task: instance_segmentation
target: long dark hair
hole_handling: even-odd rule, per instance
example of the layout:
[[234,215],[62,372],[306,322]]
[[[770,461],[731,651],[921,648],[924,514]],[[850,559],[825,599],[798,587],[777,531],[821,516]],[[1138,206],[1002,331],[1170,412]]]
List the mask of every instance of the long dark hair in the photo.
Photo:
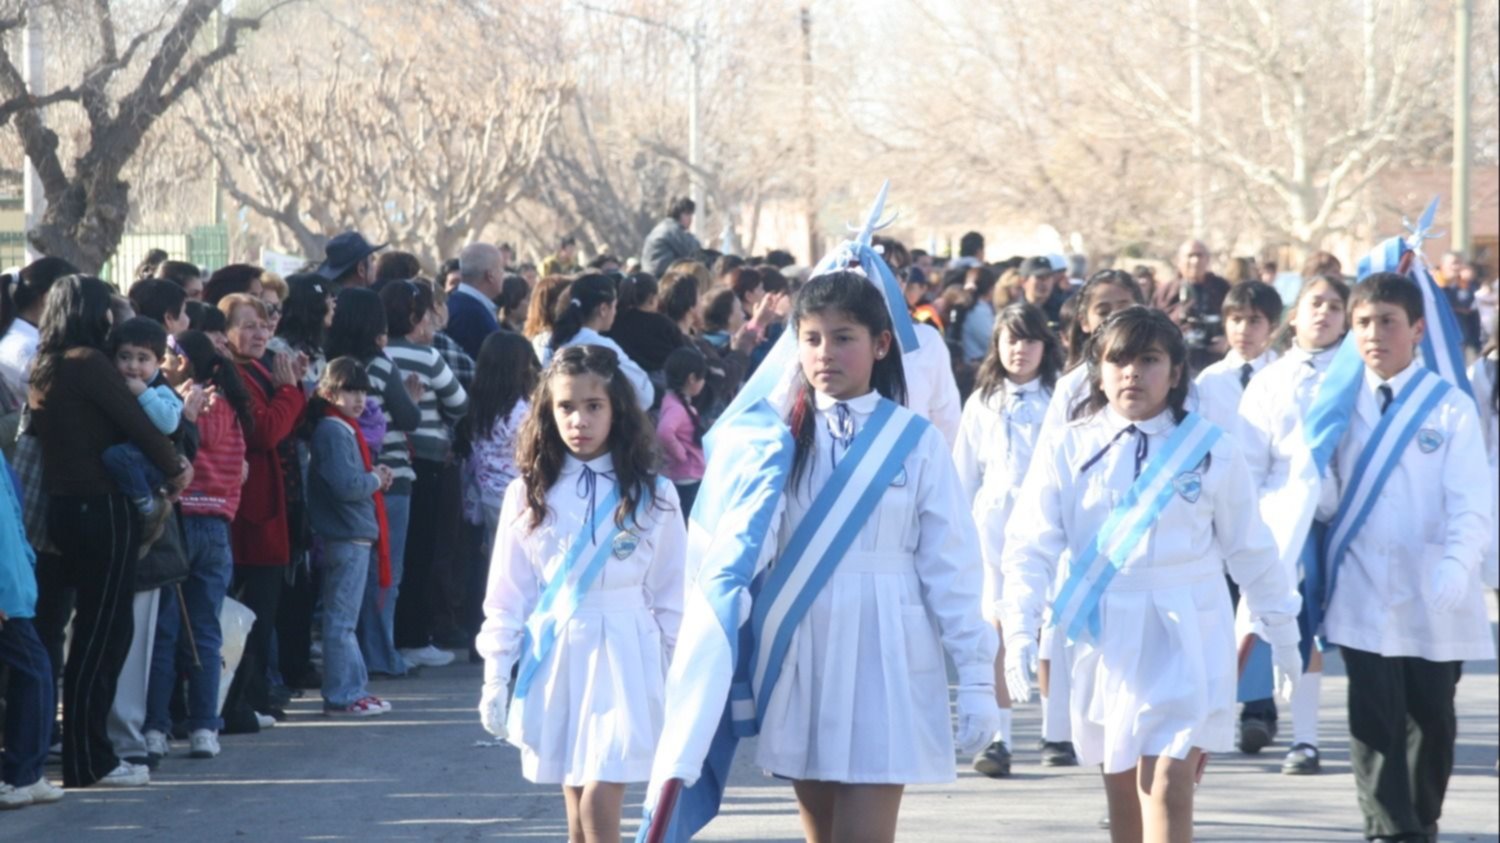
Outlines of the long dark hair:
[[533,346],[522,335],[507,331],[491,333],[483,342],[475,366],[475,374],[469,393],[469,410],[455,427],[454,448],[459,456],[468,457],[472,452],[473,441],[489,436],[497,421],[508,417],[517,404],[535,391],[539,377],[539,367]]
[[621,312],[638,309],[657,296],[659,289],[657,279],[649,272],[637,272],[624,277],[620,283],[618,293],[618,307]]
[[[893,329],[889,309],[882,293],[863,275],[850,271],[835,271],[814,277],[801,287],[795,296],[791,317],[793,336],[798,338],[801,320],[812,314],[837,311],[867,328],[874,337]],[[813,387],[799,366],[797,396],[788,421],[793,433],[795,444],[792,484],[796,485],[804,476],[815,441],[816,412]],[[904,405],[908,397],[899,343],[893,334],[889,353],[873,362],[870,385],[885,398]]]
[[379,295],[369,289],[358,287],[345,287],[339,292],[336,302],[334,318],[328,332],[325,356],[330,359],[343,356],[350,356],[367,363],[381,353],[379,337],[387,334],[387,314]]
[[275,333],[296,350],[321,352],[325,341],[329,291],[321,277],[311,273],[287,276],[288,294],[282,305],[282,314]]
[[40,392],[47,391],[64,355],[73,348],[86,347],[104,352],[111,323],[110,314],[113,301],[113,289],[105,282],[93,276],[69,275],[56,281],[47,296],[39,327],[39,342],[31,379],[31,386]]
[[1120,270],[1107,269],[1094,273],[1073,298],[1077,303],[1075,317],[1067,327],[1066,340],[1068,358],[1065,370],[1072,370],[1089,358],[1089,333],[1083,329],[1084,322],[1089,319],[1088,312],[1092,306],[1094,297],[1103,286],[1114,286],[1127,291],[1137,305],[1145,305],[1144,296],[1139,284],[1130,273]]
[[657,446],[653,426],[638,405],[633,386],[620,370],[618,356],[611,350],[600,346],[582,345],[559,348],[534,393],[531,411],[521,431],[517,451],[517,460],[525,490],[531,530],[538,528],[548,516],[547,493],[557,481],[568,452],[553,415],[552,379],[593,374],[605,380],[613,417],[607,440],[620,499],[613,518],[617,528],[626,529],[635,519],[636,508],[648,499],[653,507],[659,505],[656,489]]
[[1076,419],[1095,414],[1110,403],[1102,388],[1102,365],[1106,362],[1118,365],[1128,363],[1156,346],[1167,352],[1171,365],[1180,369],[1178,381],[1168,390],[1167,403],[1178,423],[1186,416],[1186,400],[1190,388],[1186,362],[1187,350],[1180,328],[1161,311],[1137,305],[1112,313],[1090,340],[1088,396],[1071,411],[1071,418]]
[[386,312],[386,323],[390,335],[403,338],[411,334],[417,325],[434,307],[431,283],[421,283],[424,279],[404,279],[389,281],[378,294]]
[[686,410],[693,424],[694,442],[701,445],[705,430],[702,418],[695,408],[692,399],[683,392],[689,377],[694,376],[706,381],[708,370],[706,358],[696,347],[685,346],[674,350],[665,358],[663,369],[667,387],[675,394]]
[[78,273],[75,267],[63,259],[49,256],[40,258],[15,273],[0,276],[0,338],[7,333],[16,318],[40,302],[44,302],[54,283],[62,277]]
[[549,342],[550,347],[555,350],[563,347],[573,339],[598,310],[616,300],[615,282],[604,274],[586,274],[576,279],[569,285],[566,293],[558,300],[556,313]]
[[228,402],[235,413],[243,432],[248,436],[254,428],[254,419],[250,396],[233,362],[218,353],[211,339],[201,331],[188,330],[179,333],[170,339],[169,346],[173,352],[185,358],[191,366],[193,380],[200,385],[215,387],[219,396]]
[[998,314],[986,354],[976,374],[975,390],[986,403],[998,392],[1003,399],[1007,378],[1013,374],[1006,369],[999,348],[1001,332],[1007,329],[1014,338],[1039,341],[1044,345],[1038,371],[1042,385],[1051,392],[1064,363],[1060,340],[1048,327],[1045,314],[1036,306],[1028,303],[1018,303],[1007,306]]

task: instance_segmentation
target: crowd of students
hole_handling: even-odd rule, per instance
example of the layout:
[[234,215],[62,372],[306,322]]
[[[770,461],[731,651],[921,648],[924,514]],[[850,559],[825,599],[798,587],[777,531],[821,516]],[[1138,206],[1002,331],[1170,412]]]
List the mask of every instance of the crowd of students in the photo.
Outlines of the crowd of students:
[[[947,262],[875,237],[905,299],[889,301],[857,264],[814,275],[780,252],[755,260],[686,250],[676,227],[655,237],[647,271],[602,256],[585,269],[567,240],[538,277],[497,246],[474,243],[428,278],[417,255],[375,247],[354,231],[330,239],[325,260],[285,279],[242,263],[209,274],[162,255],[124,292],[46,257],[6,277],[0,331],[0,435],[17,479],[0,511],[0,662],[8,667],[2,806],[60,799],[42,771],[50,748],[60,756],[64,786],[140,785],[180,739],[193,759],[219,755],[218,735],[273,727],[293,693],[318,691],[328,717],[376,717],[392,710],[368,683],[447,665],[456,652],[484,662],[481,723],[519,746],[527,779],[563,786],[573,840],[617,839],[624,785],[650,777],[691,570],[687,518],[708,469],[703,438],[766,360],[787,359],[790,390],[778,400],[794,444],[784,498],[764,538],[766,577],[831,558],[832,574],[800,604],[758,697],[759,766],[793,782],[808,840],[892,839],[904,784],[951,780],[955,746],[987,777],[1008,777],[1016,744],[1009,713],[1041,687],[1040,764],[1102,767],[1114,840],[1189,840],[1193,788],[1207,753],[1263,750],[1277,735],[1271,695],[1236,709],[1241,643],[1251,631],[1266,643],[1294,725],[1284,773],[1318,773],[1320,640],[1340,646],[1349,675],[1353,762],[1370,839],[1434,837],[1452,757],[1459,664],[1494,656],[1480,581],[1495,584],[1496,350],[1493,336],[1471,370],[1475,400],[1451,390],[1423,405],[1416,444],[1400,452],[1344,549],[1338,591],[1301,586],[1303,536],[1279,527],[1310,506],[1335,524],[1350,497],[1370,494],[1362,455],[1389,405],[1406,412],[1424,316],[1422,293],[1405,277],[1379,274],[1352,288],[1333,265],[1308,275],[1286,308],[1275,285],[1212,276],[1203,244],[1184,244],[1178,278],[1158,285],[1147,269],[1093,273],[1052,255],[987,264],[978,234]],[[1297,472],[1304,428],[1340,341],[1352,329],[1366,380],[1326,482],[1311,490]],[[220,689],[226,595],[255,614],[229,687]],[[943,652],[958,669],[958,735],[951,727]],[[1421,745],[1408,754],[1407,718],[1419,724]],[[884,447],[891,474],[866,469]],[[846,484],[874,489],[854,508]],[[794,357],[769,357],[785,333]]]

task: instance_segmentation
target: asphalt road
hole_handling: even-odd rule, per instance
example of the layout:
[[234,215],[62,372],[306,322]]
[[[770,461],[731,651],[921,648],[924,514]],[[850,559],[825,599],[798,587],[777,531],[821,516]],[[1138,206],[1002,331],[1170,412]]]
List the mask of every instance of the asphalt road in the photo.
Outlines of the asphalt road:
[[[478,840],[555,841],[567,839],[560,793],[523,781],[515,748],[490,745],[473,712],[482,676],[479,666],[457,663],[413,679],[377,683],[373,689],[396,706],[392,715],[360,721],[332,721],[318,714],[316,696],[293,701],[290,720],[258,736],[225,736],[222,756],[206,762],[170,756],[146,788],[73,791],[59,804],[0,813],[0,841],[293,841]],[[1227,755],[1213,758],[1197,799],[1197,838],[1204,841],[1356,841],[1360,821],[1349,766],[1343,708],[1346,686],[1336,657],[1324,687],[1324,775],[1291,779],[1278,773],[1285,740],[1258,757]],[[960,763],[958,780],[950,785],[912,788],[905,797],[898,838],[913,841],[1087,841],[1108,839],[1095,825],[1105,806],[1097,773],[1084,770],[1042,770],[1030,750],[1040,729],[1035,705],[1018,710],[1016,776],[1006,781],[985,780]],[[1500,782],[1495,773],[1500,715],[1500,687],[1494,662],[1469,666],[1458,690],[1460,733],[1456,768],[1442,821],[1443,841],[1500,841]],[[725,809],[700,840],[801,840],[789,785],[767,778],[747,762],[754,752],[742,747]],[[627,831],[633,833],[644,787],[636,786],[627,794]]]

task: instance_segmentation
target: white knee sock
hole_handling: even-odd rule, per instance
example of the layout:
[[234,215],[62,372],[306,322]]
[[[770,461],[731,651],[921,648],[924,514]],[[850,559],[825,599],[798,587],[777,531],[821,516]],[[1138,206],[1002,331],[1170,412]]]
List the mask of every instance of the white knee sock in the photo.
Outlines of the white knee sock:
[[1008,747],[1012,746],[1012,709],[1007,708],[1003,708],[999,710],[1000,720],[1000,724],[999,728],[992,737],[992,741],[1001,741]]
[[1293,744],[1304,743],[1318,747],[1318,728],[1319,706],[1322,673],[1305,673],[1297,684],[1292,696]]

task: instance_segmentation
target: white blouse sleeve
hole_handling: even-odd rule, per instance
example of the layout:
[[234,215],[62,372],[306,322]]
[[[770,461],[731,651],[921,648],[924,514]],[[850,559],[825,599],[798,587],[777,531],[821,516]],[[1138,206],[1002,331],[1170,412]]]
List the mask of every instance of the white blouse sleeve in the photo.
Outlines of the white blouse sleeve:
[[980,459],[984,436],[984,427],[981,416],[986,411],[977,393],[970,397],[963,410],[956,439],[953,445],[953,461],[966,503],[971,507],[975,500],[983,480],[983,466]]
[[669,482],[659,481],[657,487],[658,507],[653,514],[658,521],[654,556],[649,563],[644,586],[649,607],[661,632],[664,651],[667,661],[671,661],[683,615],[684,583],[686,572],[686,529],[675,488]]
[[1014,508],[1006,526],[1001,564],[1005,582],[1000,619],[1008,634],[1024,632],[1034,636],[1040,631],[1043,613],[1057,563],[1069,546],[1063,523],[1065,455],[1062,430],[1055,429],[1044,434],[1024,480]]
[[1274,449],[1274,417],[1286,408],[1277,405],[1272,392],[1263,381],[1253,380],[1247,387],[1239,406],[1238,420],[1233,428],[1226,429],[1234,438],[1241,450],[1248,470],[1252,489],[1258,498],[1272,469],[1275,458]]
[[486,676],[508,677],[518,657],[525,623],[540,595],[540,582],[524,541],[528,528],[524,482],[517,478],[507,489],[500,512],[483,606],[484,619],[475,643],[476,650],[486,661]]
[[993,662],[999,644],[993,627],[983,621],[981,610],[982,565],[975,526],[941,434],[934,427],[925,434],[918,451],[924,458],[917,491],[919,530],[915,562],[925,604],[938,623],[942,643],[957,668],[959,686],[992,685],[994,680]]
[[1280,564],[1280,555],[1272,533],[1261,518],[1258,506],[1247,505],[1245,491],[1252,488],[1249,470],[1235,445],[1227,439],[1221,441],[1225,445],[1213,448],[1211,471],[1222,472],[1220,482],[1215,485],[1213,524],[1215,538],[1231,576],[1241,589],[1252,617],[1261,621],[1279,622],[1296,618],[1301,606],[1301,598],[1286,568]]

